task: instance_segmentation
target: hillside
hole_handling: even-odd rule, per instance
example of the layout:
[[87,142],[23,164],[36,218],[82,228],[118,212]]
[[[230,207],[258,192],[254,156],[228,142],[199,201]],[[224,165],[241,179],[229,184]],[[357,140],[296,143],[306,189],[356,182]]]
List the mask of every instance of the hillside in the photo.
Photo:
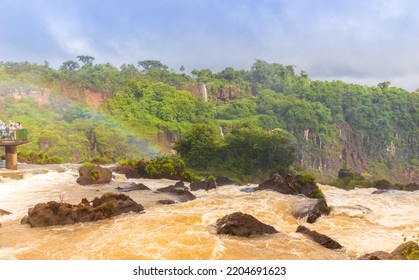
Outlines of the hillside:
[[232,124],[246,122],[267,130],[279,128],[287,131],[295,137],[297,145],[297,157],[293,167],[316,172],[326,178],[334,178],[340,168],[347,166],[367,177],[380,177],[407,183],[419,178],[419,93],[392,87],[390,82],[383,82],[375,87],[369,87],[337,81],[329,82],[311,80],[305,72],[295,73],[294,67],[257,60],[249,70],[237,70],[230,68],[214,73],[207,69],[192,71],[191,75],[169,69],[158,61],[150,60],[138,62],[138,66],[122,65],[119,69],[110,64],[93,64],[94,58],[80,55],[78,61],[67,61],[57,70],[53,69],[46,63],[42,65],[27,63],[4,62],[0,64],[0,120],[20,120],[30,131],[31,143],[21,148],[22,154],[42,154],[57,161],[78,162],[95,159],[104,162],[174,153],[171,146],[196,124],[209,123],[219,127],[221,132],[228,134]]

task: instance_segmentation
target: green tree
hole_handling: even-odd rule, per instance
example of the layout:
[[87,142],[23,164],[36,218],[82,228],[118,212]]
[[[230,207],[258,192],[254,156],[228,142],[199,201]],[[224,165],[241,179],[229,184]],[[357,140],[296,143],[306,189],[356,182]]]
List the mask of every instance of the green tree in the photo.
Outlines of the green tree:
[[223,140],[218,127],[210,124],[196,124],[184,136],[175,143],[174,148],[180,156],[185,162],[187,166],[201,170],[209,167],[213,167],[213,165],[218,163],[219,151],[222,145]]

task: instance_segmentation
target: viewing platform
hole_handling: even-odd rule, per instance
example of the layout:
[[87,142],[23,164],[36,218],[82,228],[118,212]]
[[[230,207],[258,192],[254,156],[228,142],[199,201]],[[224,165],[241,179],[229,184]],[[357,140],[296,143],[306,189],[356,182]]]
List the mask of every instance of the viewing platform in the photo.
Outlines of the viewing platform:
[[5,159],[6,163],[5,165],[6,169],[10,169],[17,170],[17,146],[22,145],[28,143],[27,135],[28,135],[27,129],[18,129],[20,130],[10,131],[0,130],[0,146],[5,146]]

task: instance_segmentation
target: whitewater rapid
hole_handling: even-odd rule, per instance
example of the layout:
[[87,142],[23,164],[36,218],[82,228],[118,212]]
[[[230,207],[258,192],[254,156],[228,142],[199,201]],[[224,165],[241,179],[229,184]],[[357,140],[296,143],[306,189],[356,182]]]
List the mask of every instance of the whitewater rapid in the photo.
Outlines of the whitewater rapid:
[[[244,192],[242,188],[255,186],[224,186],[208,191],[193,192],[197,199],[189,202],[166,205],[157,204],[158,200],[175,198],[170,195],[151,191],[136,191],[125,193],[145,208],[144,214],[129,213],[102,221],[44,228],[33,228],[19,223],[30,208],[41,202],[60,201],[77,204],[84,198],[90,200],[109,191],[116,192],[117,185],[126,182],[142,183],[154,190],[176,183],[170,180],[126,179],[124,175],[115,174],[110,184],[82,186],[77,183],[78,165],[50,165],[46,166],[20,165],[18,171],[0,170],[0,208],[13,214],[0,216],[0,259],[19,260],[75,260],[138,260],[142,259],[155,260],[218,260],[277,259],[298,260],[355,259],[364,254],[379,250],[390,252],[403,242],[404,235],[408,239],[419,231],[419,192],[390,191],[380,194],[372,194],[375,189],[358,189],[347,191],[328,186],[319,185],[333,210],[329,216],[323,216],[312,225],[291,216],[294,208],[307,202],[308,198],[280,194],[272,191]],[[217,235],[214,226],[217,219],[236,211],[247,213],[276,228],[280,233],[267,236],[247,238]],[[294,230],[301,224],[327,235],[340,243],[345,249],[335,251],[324,248]]]

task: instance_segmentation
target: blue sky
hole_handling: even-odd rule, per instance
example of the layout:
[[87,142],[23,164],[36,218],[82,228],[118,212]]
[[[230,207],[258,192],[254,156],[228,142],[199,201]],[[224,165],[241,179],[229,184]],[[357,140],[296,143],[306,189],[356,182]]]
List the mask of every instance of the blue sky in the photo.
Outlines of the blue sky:
[[419,1],[410,0],[220,0],[62,0],[0,0],[0,61],[26,61],[40,63],[47,61],[56,69],[66,60],[76,60],[77,55],[89,55],[95,57],[95,63],[111,63],[118,67],[125,63],[135,64],[140,60],[157,59],[176,71],[183,65],[188,73],[193,70],[207,68],[217,72],[228,67],[248,70],[256,59],[297,66],[297,71],[304,70],[312,79],[329,80],[339,79],[364,85],[375,85],[379,82],[390,81],[392,85],[411,90],[419,89]]

